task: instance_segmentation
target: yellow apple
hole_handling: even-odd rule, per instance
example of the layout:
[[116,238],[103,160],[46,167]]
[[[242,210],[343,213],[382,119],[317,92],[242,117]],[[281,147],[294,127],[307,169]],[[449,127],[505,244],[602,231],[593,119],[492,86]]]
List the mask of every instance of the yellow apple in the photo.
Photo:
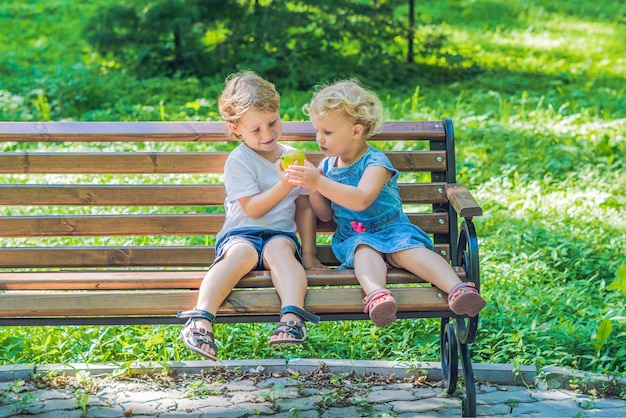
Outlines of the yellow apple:
[[301,166],[304,165],[305,157],[305,153],[297,149],[289,149],[282,155],[280,164],[283,170],[292,165],[297,161]]

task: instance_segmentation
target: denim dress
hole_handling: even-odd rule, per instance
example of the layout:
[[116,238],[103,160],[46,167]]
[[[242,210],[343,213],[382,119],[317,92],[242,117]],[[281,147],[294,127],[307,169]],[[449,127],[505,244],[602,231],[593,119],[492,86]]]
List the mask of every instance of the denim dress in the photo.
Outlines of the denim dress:
[[402,209],[402,203],[397,185],[398,171],[393,167],[385,154],[370,145],[365,154],[348,167],[337,167],[337,157],[327,157],[320,164],[320,168],[326,177],[337,182],[353,186],[357,186],[365,170],[371,166],[382,166],[388,169],[392,174],[391,178],[383,187],[381,192],[375,201],[366,209],[362,211],[353,211],[331,202],[337,228],[332,239],[332,251],[341,263],[340,269],[354,268],[354,256],[356,248],[362,244],[369,246],[381,253],[387,254],[418,247],[434,248],[431,238],[423,230],[412,224]]

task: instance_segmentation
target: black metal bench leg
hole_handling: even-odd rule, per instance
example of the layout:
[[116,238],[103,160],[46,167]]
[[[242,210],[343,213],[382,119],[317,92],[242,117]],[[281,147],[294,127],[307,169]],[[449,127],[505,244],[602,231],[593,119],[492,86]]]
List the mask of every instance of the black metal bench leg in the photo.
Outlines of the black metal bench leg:
[[462,365],[465,384],[465,396],[462,401],[462,417],[476,417],[476,391],[473,368],[471,362],[468,345],[462,343],[458,345],[461,356]]
[[447,394],[452,395],[456,390],[458,379],[458,342],[454,326],[450,323],[448,318],[441,318],[440,341],[441,365]]

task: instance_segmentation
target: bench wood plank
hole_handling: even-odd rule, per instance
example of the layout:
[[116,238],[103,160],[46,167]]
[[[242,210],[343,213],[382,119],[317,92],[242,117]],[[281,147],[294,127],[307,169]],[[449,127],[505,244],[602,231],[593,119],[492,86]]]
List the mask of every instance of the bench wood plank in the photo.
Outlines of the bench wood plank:
[[[131,290],[154,289],[198,289],[207,270],[183,270],[181,271],[77,271],[0,273],[0,290]],[[330,270],[309,271],[307,275],[309,286],[334,286],[359,285],[352,270]],[[273,287],[268,271],[255,271],[242,278],[237,287],[246,288]],[[389,269],[387,279],[389,284],[425,283],[422,279],[400,269]],[[465,274],[463,269],[455,267],[455,271],[461,279],[465,279]]]
[[[8,292],[3,294],[0,309],[0,316],[26,317],[31,316],[68,316],[113,315],[170,315],[185,306],[193,306],[197,300],[198,290],[179,291],[171,290],[143,290],[139,292],[118,292],[114,291],[49,293],[41,292]],[[331,292],[314,288],[308,291],[305,303],[306,309],[316,313],[362,313],[363,307],[362,301],[363,293],[360,288],[336,288]],[[234,290],[219,310],[217,314],[278,314],[281,304],[274,289],[257,289],[253,292]],[[430,286],[416,288],[402,288],[394,289],[394,294],[400,311],[410,311],[416,307],[429,311],[448,311],[446,294]]]
[[[37,123],[21,122],[3,122],[0,131],[0,141],[5,142],[58,142],[63,141],[86,142],[132,142],[136,141],[149,142],[176,141],[193,142],[237,141],[234,137],[229,136],[224,122],[41,122]],[[383,124],[383,130],[372,139],[377,140],[414,141],[416,140],[445,141],[446,137],[445,127],[443,121],[388,121]],[[283,141],[310,141],[314,136],[315,132],[310,122],[294,122],[283,123]]]
[[[79,174],[157,174],[180,173],[223,173],[223,168],[228,152],[180,152],[174,153],[152,152],[120,153],[104,152],[95,154],[86,152],[78,153],[67,152],[63,153],[45,152],[0,152],[0,173],[9,174],[45,174],[56,173]],[[402,172],[410,171],[437,172],[446,171],[446,154],[442,151],[416,151],[409,154],[397,151],[385,152],[396,169]],[[307,159],[317,166],[323,158],[323,154],[319,152],[306,152]]]
[[[67,184],[55,185],[39,185],[26,184],[22,185],[0,185],[0,204],[16,206],[50,205],[89,206],[219,206],[223,205],[225,197],[225,190],[222,184],[192,185],[74,185]],[[448,201],[445,191],[446,183],[401,184],[398,189],[405,204],[432,204],[443,203]]]
[[[170,236],[179,235],[199,235],[214,234],[218,232],[224,220],[224,214],[173,214],[157,215],[143,214],[141,215],[104,215],[60,216],[29,216],[0,218],[0,236],[9,237],[84,236],[109,236],[166,235]],[[419,226],[428,233],[441,233],[447,230],[447,214],[441,213],[408,214],[410,221]],[[330,233],[336,228],[333,222],[318,222],[318,231]]]

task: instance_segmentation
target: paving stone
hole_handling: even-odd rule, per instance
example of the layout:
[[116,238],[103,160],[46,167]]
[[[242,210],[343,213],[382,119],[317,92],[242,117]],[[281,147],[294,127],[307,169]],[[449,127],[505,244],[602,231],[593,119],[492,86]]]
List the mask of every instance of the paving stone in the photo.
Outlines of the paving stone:
[[41,414],[50,411],[54,411],[73,410],[78,408],[74,399],[58,399],[60,400],[42,402],[44,401],[38,401],[26,404],[27,405],[20,410],[25,413],[36,415]]
[[526,391],[492,391],[494,392],[477,394],[477,403],[495,405],[504,402],[529,403],[537,402],[537,399],[532,396]]
[[[79,409],[75,410],[63,410],[45,411],[37,416],[40,418],[76,418],[83,417],[83,412]],[[29,415],[15,415],[14,418],[26,417]]]
[[355,417],[359,417],[362,415],[355,406],[351,406],[349,407],[332,407],[327,409],[322,413],[321,418],[342,418]]
[[412,402],[406,401],[389,402],[394,412],[399,413],[407,413],[409,412],[418,413],[433,411],[443,411],[451,409],[460,410],[461,406],[461,400],[456,398],[430,398],[426,399],[418,400]]
[[66,399],[75,399],[75,395],[66,390],[56,389],[52,389],[45,391],[37,391],[37,399],[42,401],[46,401]]
[[247,391],[252,391],[259,390],[255,383],[251,380],[247,379],[237,380],[229,382],[226,386],[229,391],[240,391],[238,392]]
[[445,391],[440,388],[417,388],[411,390],[412,396],[416,399],[436,398],[441,397],[451,397]]
[[257,383],[256,386],[258,388],[263,388],[267,390],[270,390],[277,387],[292,388],[296,389],[298,385],[290,378],[286,378],[273,378],[265,379]]
[[297,410],[281,412],[274,415],[273,414],[274,418],[295,418],[293,417],[302,418],[319,418],[319,413],[315,410],[305,410],[295,409]]
[[[87,417],[110,418],[115,418],[124,417],[124,414],[127,410],[120,405],[112,405],[110,406],[103,406],[89,407],[87,410]],[[135,418],[136,414],[132,416]]]
[[279,411],[288,411],[292,410],[300,412],[301,411],[308,411],[316,409],[316,404],[322,401],[323,398],[320,396],[311,396],[309,397],[303,397],[287,399],[279,399],[275,402],[279,407]]
[[231,415],[234,416],[271,415],[275,414],[276,410],[272,408],[270,404],[264,403],[248,403],[244,402],[236,405],[232,405],[228,407],[218,408],[208,407],[203,409],[203,411],[207,417],[213,416],[222,418],[226,412],[235,414],[236,413],[241,413],[238,415]]
[[585,415],[580,413],[584,411],[571,402],[559,401],[545,401],[540,403],[522,403],[514,406],[512,410],[508,416],[524,416],[559,417],[575,417]]
[[572,392],[567,391],[563,390],[553,389],[554,390],[549,390],[532,392],[532,396],[534,399],[542,401],[547,400],[558,400],[556,401],[565,400],[573,400],[577,395]]
[[[596,408],[611,410],[612,409],[626,411],[626,399],[616,399],[598,398],[594,398],[595,409]],[[622,415],[626,418],[626,413]]]
[[375,403],[379,403],[391,401],[396,400],[414,400],[415,397],[411,390],[377,390],[369,393],[364,399],[370,402]]

